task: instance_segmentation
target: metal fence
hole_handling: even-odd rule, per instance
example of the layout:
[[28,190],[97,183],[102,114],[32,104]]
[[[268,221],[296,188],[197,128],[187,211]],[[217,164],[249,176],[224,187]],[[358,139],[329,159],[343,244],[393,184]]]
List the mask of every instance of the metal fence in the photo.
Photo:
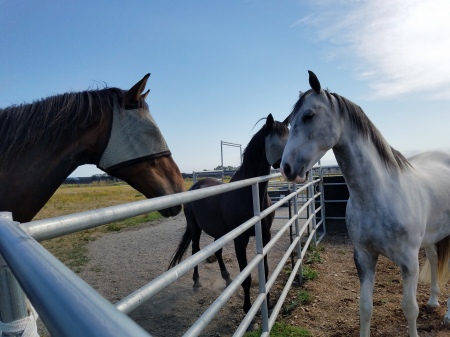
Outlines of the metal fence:
[[[198,190],[89,211],[21,224],[15,223],[4,212],[0,218],[0,252],[9,267],[52,336],[150,336],[146,332],[125,315],[153,297],[157,293],[178,279],[187,272],[249,228],[255,225],[256,239],[256,255],[247,266],[206,310],[183,336],[198,336],[253,270],[258,269],[259,293],[250,310],[235,332],[234,336],[242,336],[258,311],[261,310],[262,332],[261,336],[268,336],[292,284],[297,275],[301,281],[303,259],[310,244],[317,245],[326,233],[324,220],[316,221],[316,213],[324,214],[322,186],[322,172],[319,168],[315,177],[311,176],[308,182],[299,186],[293,184],[289,194],[275,203],[268,209],[261,211],[259,205],[258,183],[281,177],[279,173]],[[117,221],[240,188],[252,185],[254,212],[254,216],[238,227],[120,301],[113,305],[106,300],[41,246],[38,242]],[[266,246],[263,247],[261,233],[261,219],[288,202],[293,205],[293,214]],[[263,258],[289,229],[294,233],[291,244],[266,282],[265,283]],[[292,271],[275,306],[270,315],[267,309],[266,296],[274,284],[278,276],[294,252],[298,258],[292,262]],[[300,219],[305,210],[308,210],[304,223],[300,225]],[[16,295],[9,299],[14,303]],[[0,302],[8,300],[1,297]]]

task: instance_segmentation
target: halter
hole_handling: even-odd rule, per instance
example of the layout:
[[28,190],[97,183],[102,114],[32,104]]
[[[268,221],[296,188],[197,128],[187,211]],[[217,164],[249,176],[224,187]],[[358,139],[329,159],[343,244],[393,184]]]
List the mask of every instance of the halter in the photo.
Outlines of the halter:
[[139,161],[171,155],[169,148],[156,123],[150,113],[144,115],[139,113],[137,109],[125,110],[121,109],[116,102],[114,106],[113,119],[110,136],[108,143],[97,166],[106,172],[110,172],[116,169]]

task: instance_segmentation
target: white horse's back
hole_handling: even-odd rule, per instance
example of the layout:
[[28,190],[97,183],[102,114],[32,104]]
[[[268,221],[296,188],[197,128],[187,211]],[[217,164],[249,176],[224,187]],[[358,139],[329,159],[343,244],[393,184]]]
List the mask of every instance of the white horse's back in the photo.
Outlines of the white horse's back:
[[437,166],[441,165],[445,168],[450,171],[450,154],[445,152],[435,151],[430,152],[424,152],[408,158],[409,162],[415,166],[419,166],[424,169],[429,169],[433,171],[434,170],[439,168]]
[[[433,152],[425,152],[414,156],[409,159],[414,174],[411,178],[417,183],[421,185],[420,192],[420,206],[427,210],[426,230],[421,247],[436,243],[450,234],[450,154],[442,152],[435,151]],[[413,213],[417,210],[411,210]]]

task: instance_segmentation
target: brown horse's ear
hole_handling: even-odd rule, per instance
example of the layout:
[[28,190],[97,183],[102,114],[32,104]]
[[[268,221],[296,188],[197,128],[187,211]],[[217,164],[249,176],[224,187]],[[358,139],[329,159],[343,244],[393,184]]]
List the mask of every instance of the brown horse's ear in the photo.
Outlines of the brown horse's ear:
[[[150,77],[150,73],[148,73],[138,82],[129,90],[125,93],[125,98],[124,96],[125,101],[125,105],[129,105],[136,104],[139,100],[141,98],[141,94],[144,90],[148,79]],[[148,92],[143,95],[144,99],[148,93]]]

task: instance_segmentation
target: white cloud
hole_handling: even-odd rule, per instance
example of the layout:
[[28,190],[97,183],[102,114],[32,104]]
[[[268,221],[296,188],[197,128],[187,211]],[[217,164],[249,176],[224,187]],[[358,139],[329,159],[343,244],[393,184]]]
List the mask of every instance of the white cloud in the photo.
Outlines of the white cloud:
[[315,13],[297,21],[294,25],[313,28],[317,37],[322,41],[327,43],[329,56],[342,62],[346,60],[350,63],[344,66],[352,68],[358,78],[369,82],[375,96],[395,96],[422,91],[428,92],[430,98],[450,99],[450,2],[446,0],[430,0],[426,1],[406,0],[392,0],[342,1],[338,3],[332,0],[324,0],[315,3]]

